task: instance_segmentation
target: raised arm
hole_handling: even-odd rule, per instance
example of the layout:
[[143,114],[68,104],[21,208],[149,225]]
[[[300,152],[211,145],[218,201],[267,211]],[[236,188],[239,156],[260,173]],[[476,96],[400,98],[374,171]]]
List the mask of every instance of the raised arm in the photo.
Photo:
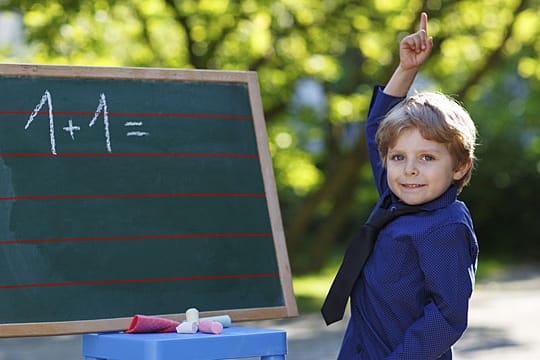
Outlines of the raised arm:
[[421,14],[419,31],[404,38],[400,43],[400,63],[390,80],[382,92],[388,96],[380,96],[380,88],[375,91],[374,95],[366,123],[366,136],[368,147],[368,153],[374,177],[380,194],[387,190],[386,171],[380,160],[377,144],[375,140],[375,135],[380,123],[388,112],[392,108],[405,97],[421,65],[426,61],[430,54],[433,46],[433,42],[431,37],[427,37],[427,13]]
[[431,53],[433,45],[433,38],[427,36],[427,24],[428,20],[426,12],[422,12],[420,20],[419,30],[415,33],[407,36],[400,41],[400,62],[384,90],[386,94],[397,97],[402,97],[406,96],[409,89],[413,82],[418,71],[421,66],[429,57]]

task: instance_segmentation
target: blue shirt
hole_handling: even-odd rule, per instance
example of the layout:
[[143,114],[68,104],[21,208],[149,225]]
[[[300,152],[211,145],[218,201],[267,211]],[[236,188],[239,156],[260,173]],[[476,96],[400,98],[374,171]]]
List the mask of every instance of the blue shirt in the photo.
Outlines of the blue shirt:
[[[473,290],[478,252],[478,246],[470,214],[464,203],[457,200],[457,188],[453,185],[438,198],[422,205],[422,212],[399,217],[381,229],[372,252],[351,294],[351,317],[344,338],[338,360],[367,359],[408,359],[413,360],[452,359],[451,347],[460,337],[466,329],[469,300]],[[392,195],[392,206],[400,207],[400,201],[390,191],[374,138],[378,127],[387,112],[402,99],[386,95],[378,87],[374,94],[366,125],[366,132],[369,156],[381,200],[387,193]]]

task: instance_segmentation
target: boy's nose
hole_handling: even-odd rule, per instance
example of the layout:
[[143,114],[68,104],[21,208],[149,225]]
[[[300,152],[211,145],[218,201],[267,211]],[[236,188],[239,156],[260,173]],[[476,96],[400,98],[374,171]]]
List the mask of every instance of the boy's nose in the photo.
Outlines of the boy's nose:
[[405,171],[407,175],[413,175],[413,176],[418,174],[418,170],[416,164],[413,162],[408,162],[406,166]]

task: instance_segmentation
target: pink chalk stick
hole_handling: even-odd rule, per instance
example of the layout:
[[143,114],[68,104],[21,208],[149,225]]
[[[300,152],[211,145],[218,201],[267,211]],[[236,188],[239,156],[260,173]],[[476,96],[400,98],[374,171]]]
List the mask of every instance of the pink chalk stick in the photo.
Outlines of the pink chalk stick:
[[200,320],[199,325],[199,331],[204,333],[219,334],[223,331],[223,326],[220,322],[209,320]]

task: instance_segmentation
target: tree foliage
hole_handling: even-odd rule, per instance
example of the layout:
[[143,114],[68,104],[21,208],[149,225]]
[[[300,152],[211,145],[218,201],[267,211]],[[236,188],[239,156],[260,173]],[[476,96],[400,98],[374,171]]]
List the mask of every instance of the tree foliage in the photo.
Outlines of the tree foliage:
[[296,272],[321,267],[332,252],[347,240],[363,220],[376,200],[362,134],[362,123],[369,105],[372,86],[387,80],[397,63],[399,38],[416,29],[420,11],[427,11],[430,17],[428,33],[435,38],[434,52],[415,85],[418,89],[436,89],[454,95],[469,109],[478,126],[481,137],[478,152],[479,162],[471,184],[462,195],[472,210],[482,251],[540,258],[539,229],[533,222],[539,212],[540,170],[539,104],[536,100],[540,94],[539,31],[540,3],[532,0],[280,0],[70,0],[60,1],[0,0],[0,8],[6,16],[20,16],[24,25],[24,46],[8,43],[0,44],[0,59],[11,62],[214,69],[252,70],[258,73],[291,261]]

